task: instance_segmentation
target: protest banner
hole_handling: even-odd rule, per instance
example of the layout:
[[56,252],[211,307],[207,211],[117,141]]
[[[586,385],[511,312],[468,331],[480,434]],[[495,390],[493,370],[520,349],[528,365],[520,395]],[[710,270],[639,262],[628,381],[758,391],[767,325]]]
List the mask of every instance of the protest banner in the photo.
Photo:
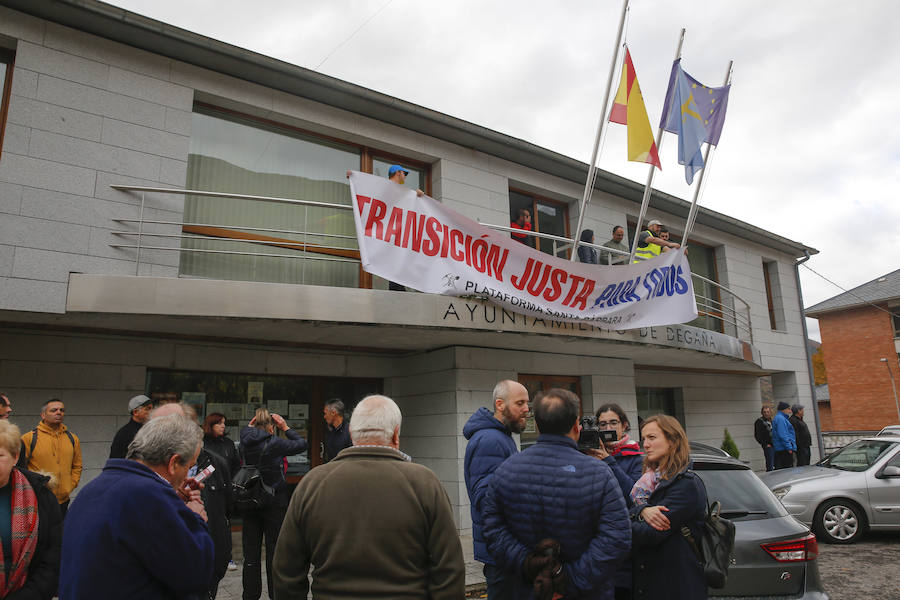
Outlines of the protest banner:
[[480,296],[520,313],[571,322],[586,322],[615,329],[629,329],[688,322],[698,317],[689,265],[683,250],[667,252],[652,260],[627,265],[607,266],[576,263],[544,253],[513,240],[505,233],[490,229],[445,207],[427,196],[417,197],[415,191],[374,175],[353,171],[349,178],[362,266],[368,272],[423,292],[455,296]]

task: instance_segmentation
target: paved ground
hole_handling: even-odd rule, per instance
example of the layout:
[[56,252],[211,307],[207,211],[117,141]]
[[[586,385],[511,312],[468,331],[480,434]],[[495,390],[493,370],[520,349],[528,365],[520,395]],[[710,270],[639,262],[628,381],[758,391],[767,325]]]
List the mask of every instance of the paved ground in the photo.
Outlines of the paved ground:
[[[851,545],[839,545],[819,544],[819,568],[826,589],[832,600],[857,600],[861,599],[884,600],[900,600],[900,533],[870,533],[859,543]],[[241,568],[236,571],[229,572],[220,584],[217,600],[241,600]],[[241,556],[240,533],[234,533],[234,555],[240,566]],[[478,593],[469,593],[468,598],[485,597]]]
[[849,545],[834,545],[819,543],[819,569],[827,592],[832,600],[856,600],[860,599],[887,600],[900,600],[900,533],[879,533],[869,533],[860,543]]

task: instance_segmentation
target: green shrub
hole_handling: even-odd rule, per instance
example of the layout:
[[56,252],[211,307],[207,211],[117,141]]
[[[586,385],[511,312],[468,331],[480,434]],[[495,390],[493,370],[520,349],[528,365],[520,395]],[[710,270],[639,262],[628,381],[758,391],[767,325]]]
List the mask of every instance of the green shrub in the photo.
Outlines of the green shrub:
[[739,458],[740,452],[738,448],[736,443],[730,434],[727,428],[724,431],[724,439],[722,444],[721,449],[726,452],[730,455],[735,458]]

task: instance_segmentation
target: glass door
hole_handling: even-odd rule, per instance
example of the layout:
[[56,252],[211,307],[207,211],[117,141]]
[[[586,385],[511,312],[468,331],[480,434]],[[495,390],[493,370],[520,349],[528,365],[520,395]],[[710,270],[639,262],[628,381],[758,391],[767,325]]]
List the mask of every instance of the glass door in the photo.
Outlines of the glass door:
[[[580,377],[574,376],[532,375],[520,374],[518,380],[528,391],[531,404],[538,393],[555,388],[560,388],[568,390],[576,394],[581,400]],[[522,450],[535,443],[539,435],[534,419],[533,412],[529,412],[526,421],[526,427],[520,436]]]

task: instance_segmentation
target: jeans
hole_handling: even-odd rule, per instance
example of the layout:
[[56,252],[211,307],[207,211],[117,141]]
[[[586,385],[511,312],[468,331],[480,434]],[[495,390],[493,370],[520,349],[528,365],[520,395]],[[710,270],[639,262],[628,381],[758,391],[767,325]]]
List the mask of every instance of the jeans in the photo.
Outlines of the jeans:
[[487,594],[488,600],[513,600],[512,591],[512,583],[510,579],[511,575],[494,565],[484,564],[483,571],[487,585]]
[[762,446],[765,458],[766,472],[774,470],[774,460],[775,454],[774,447],[770,445],[766,446]]
[[243,525],[242,542],[244,561],[242,574],[243,600],[259,600],[262,592],[261,571],[261,550],[263,537],[265,537],[267,587],[270,598],[274,598],[274,592],[272,578],[272,561],[279,532],[286,513],[286,507],[276,506],[272,506],[250,511],[246,511],[243,516]]

